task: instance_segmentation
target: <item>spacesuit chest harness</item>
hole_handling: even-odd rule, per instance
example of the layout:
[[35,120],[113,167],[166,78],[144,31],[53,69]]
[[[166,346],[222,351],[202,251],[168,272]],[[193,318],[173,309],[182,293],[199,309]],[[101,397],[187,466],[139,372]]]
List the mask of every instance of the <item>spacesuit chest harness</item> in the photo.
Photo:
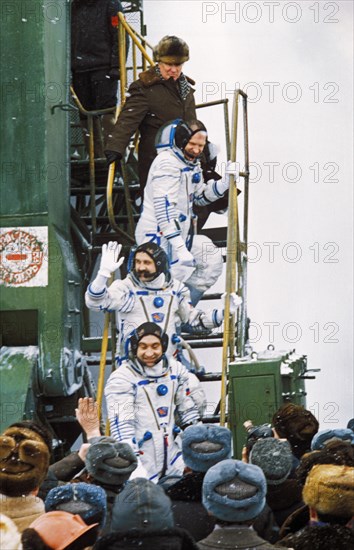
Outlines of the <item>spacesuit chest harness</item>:
[[175,333],[175,325],[176,321],[175,317],[179,304],[179,293],[172,289],[165,290],[138,290],[134,292],[135,302],[135,307],[129,312],[119,312],[118,328],[121,340],[118,357],[116,358],[119,364],[128,357],[129,338],[133,331],[143,322],[153,322],[160,326],[163,332],[171,335],[169,347],[175,345],[177,337]]
[[[134,442],[142,453],[147,445],[154,443],[155,451],[159,454],[158,448],[162,445],[163,449],[163,465],[160,476],[164,476],[171,458],[169,456],[169,449],[175,436],[180,432],[180,428],[175,425],[174,416],[176,406],[175,401],[176,394],[179,382],[177,375],[173,373],[171,368],[168,368],[167,372],[155,377],[149,376],[141,379],[141,373],[136,371],[132,363],[128,368],[140,379],[135,382],[136,430],[136,434],[137,438]],[[176,460],[180,455],[179,453],[175,457]]]

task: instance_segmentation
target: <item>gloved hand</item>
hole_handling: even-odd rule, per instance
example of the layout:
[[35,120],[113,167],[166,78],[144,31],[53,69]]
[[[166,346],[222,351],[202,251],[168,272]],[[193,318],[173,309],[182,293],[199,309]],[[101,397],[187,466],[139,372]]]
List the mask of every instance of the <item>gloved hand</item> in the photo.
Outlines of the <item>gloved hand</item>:
[[178,262],[181,266],[191,267],[195,267],[196,264],[193,255],[188,250],[184,241],[180,235],[177,235],[169,240],[170,243],[174,252],[174,256],[177,256]]
[[[230,294],[230,313],[231,315],[236,313],[238,308],[242,303],[242,298],[238,296],[235,292],[231,293]],[[221,296],[224,300],[226,297],[226,293],[225,293]]]
[[108,166],[114,162],[117,162],[116,167],[120,172],[120,162],[119,162],[122,158],[122,156],[120,152],[109,150],[105,150],[104,153],[106,157],[107,161],[106,163],[107,165]]
[[242,298],[235,293],[231,293],[230,296],[230,312],[231,314],[235,314],[237,311],[237,310],[242,303]]
[[120,73],[118,68],[113,68],[108,72],[108,76],[113,80],[119,80],[120,76]]
[[117,242],[110,241],[109,243],[102,246],[102,254],[100,266],[98,273],[98,275],[102,275],[108,278],[121,266],[124,261],[124,257],[119,258],[122,246]]
[[224,194],[229,188],[230,180],[230,176],[232,173],[235,177],[236,183],[239,179],[239,165],[237,162],[233,162],[229,160],[226,166],[224,179],[220,180],[222,181],[217,181],[216,185],[218,190],[219,194]]

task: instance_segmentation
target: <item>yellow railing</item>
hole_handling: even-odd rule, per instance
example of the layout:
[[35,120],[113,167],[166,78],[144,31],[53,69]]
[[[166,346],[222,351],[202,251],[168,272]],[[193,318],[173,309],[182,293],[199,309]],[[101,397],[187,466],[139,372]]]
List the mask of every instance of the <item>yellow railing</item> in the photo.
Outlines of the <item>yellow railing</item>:
[[[224,328],[222,363],[221,395],[220,404],[220,425],[224,427],[226,420],[226,408],[228,364],[235,360],[235,314],[230,315],[230,294],[236,291],[242,295],[243,302],[241,308],[241,315],[245,316],[246,298],[244,285],[242,284],[243,280],[242,266],[239,260],[240,256],[240,241],[238,211],[237,184],[234,174],[230,174],[229,200],[228,211],[227,240],[226,277],[225,291]],[[245,171],[240,173],[241,177],[245,178],[246,187],[244,200],[248,208],[248,180],[249,176],[248,155],[247,99],[247,95],[241,90],[236,90],[234,97],[232,119],[230,157],[231,162],[236,163],[237,157],[237,150],[238,116],[239,98],[242,97],[244,109],[243,117],[244,127]],[[240,340],[240,333],[244,333],[244,328],[239,321],[237,327],[238,340]],[[238,355],[243,356],[244,350],[238,346]],[[236,275],[236,267],[238,264],[238,279]]]

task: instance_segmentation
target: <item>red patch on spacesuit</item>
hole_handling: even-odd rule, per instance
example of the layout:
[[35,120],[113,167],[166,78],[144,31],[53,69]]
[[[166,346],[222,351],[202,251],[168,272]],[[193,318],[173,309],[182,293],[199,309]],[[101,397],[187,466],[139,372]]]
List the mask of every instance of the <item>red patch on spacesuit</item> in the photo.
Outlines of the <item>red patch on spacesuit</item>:
[[111,16],[111,25],[114,27],[118,27],[119,20],[118,15],[114,16]]
[[168,412],[168,407],[160,406],[162,407],[157,408],[157,412],[159,416],[159,417],[163,417],[167,416]]
[[165,315],[166,314],[156,312],[154,313],[151,314],[151,315],[153,322],[158,323],[159,323],[163,322]]
[[190,394],[191,393],[189,388],[187,388],[186,391],[186,395],[189,396]]

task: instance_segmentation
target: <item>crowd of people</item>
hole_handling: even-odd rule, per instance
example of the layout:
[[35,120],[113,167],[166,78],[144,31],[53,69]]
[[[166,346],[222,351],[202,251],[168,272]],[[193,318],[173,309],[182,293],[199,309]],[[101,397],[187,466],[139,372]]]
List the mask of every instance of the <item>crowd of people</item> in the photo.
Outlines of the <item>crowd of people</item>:
[[[33,421],[23,421],[10,425],[0,437],[0,546],[2,550],[76,550],[88,548],[107,550],[140,548],[153,549],[267,549],[279,547],[297,550],[349,550],[354,548],[353,518],[354,512],[354,420],[349,421],[348,428],[318,431],[318,422],[311,412],[298,405],[286,403],[274,413],[271,432],[262,432],[264,437],[245,436],[245,449],[242,460],[232,459],[232,434],[228,428],[216,425],[190,422],[170,439],[171,455],[178,456],[179,468],[165,471],[163,457],[157,458],[158,476],[150,466],[156,449],[140,447],[127,437],[101,435],[96,402],[91,398],[80,398],[76,412],[77,418],[87,439],[78,450],[51,465],[52,440],[47,428]],[[157,431],[152,428],[152,440],[158,441]],[[133,430],[140,421],[137,417]]]

